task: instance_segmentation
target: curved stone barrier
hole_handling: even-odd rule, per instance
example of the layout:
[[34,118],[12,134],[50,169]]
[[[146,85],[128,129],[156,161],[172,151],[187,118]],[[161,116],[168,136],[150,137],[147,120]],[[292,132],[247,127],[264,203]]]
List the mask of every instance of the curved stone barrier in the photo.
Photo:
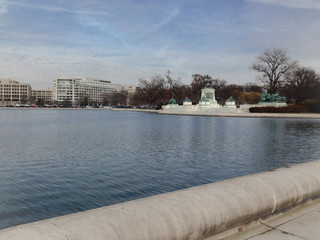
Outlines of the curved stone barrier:
[[234,228],[258,219],[320,197],[320,161],[313,161],[269,172],[265,172],[187,189],[114,205],[28,224],[10,228],[0,231],[0,240],[24,240],[28,239],[37,240],[66,240],[95,239],[122,240],[126,239],[153,240],[204,239],[232,228]]

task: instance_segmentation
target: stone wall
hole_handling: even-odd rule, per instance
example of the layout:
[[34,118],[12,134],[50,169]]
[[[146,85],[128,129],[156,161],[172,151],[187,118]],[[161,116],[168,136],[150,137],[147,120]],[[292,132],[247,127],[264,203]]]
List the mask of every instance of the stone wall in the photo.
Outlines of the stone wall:
[[271,171],[200,186],[110,206],[33,223],[7,229],[0,231],[0,239],[5,240],[19,239],[46,240],[53,239],[57,240],[96,239],[121,240],[125,239],[154,240],[205,239],[227,230],[245,228],[246,224],[274,213],[280,212],[320,197],[320,161],[311,162]]

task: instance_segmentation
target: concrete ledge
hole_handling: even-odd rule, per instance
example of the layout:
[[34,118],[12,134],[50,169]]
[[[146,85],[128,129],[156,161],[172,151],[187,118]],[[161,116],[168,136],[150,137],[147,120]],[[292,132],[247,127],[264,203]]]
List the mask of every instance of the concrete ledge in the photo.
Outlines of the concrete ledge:
[[179,115],[194,116],[198,116],[219,117],[230,117],[251,118],[292,118],[311,119],[320,119],[320,114],[318,113],[225,113],[213,112],[197,111],[191,112],[193,111],[186,112],[180,111],[159,111],[159,114],[172,115]]
[[177,239],[205,239],[227,230],[246,224],[274,213],[280,212],[320,197],[320,161],[315,161],[269,172],[265,172],[201,186],[133,201],[60,217],[10,228],[0,231],[0,240],[21,240],[29,239],[36,240],[67,239],[71,240],[80,239],[110,240],[117,239],[135,239],[144,240],[165,239],[169,240]]

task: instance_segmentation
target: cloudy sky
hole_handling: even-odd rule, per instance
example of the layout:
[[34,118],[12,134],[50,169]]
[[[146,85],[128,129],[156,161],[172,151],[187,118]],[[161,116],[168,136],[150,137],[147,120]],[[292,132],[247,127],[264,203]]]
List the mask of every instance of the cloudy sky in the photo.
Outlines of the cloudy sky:
[[181,77],[183,82],[189,84],[193,73],[208,74],[215,78],[225,79],[229,83],[238,83],[255,82],[256,75],[249,67],[256,57],[267,48],[279,47],[287,50],[287,54],[304,66],[309,66],[320,72],[320,0],[141,0],[0,0],[0,78],[9,78],[22,82],[30,83],[33,88],[44,88],[51,85],[53,79],[62,76],[85,76],[107,80],[125,85],[137,85],[139,77],[148,79],[155,74],[164,74],[169,68],[175,77]]

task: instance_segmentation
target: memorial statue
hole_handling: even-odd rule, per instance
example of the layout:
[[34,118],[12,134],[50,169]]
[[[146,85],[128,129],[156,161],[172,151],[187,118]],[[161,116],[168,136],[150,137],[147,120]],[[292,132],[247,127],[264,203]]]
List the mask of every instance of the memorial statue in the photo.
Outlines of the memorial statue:
[[283,107],[287,106],[286,99],[287,101],[286,97],[282,97],[277,94],[274,94],[262,93],[260,99],[259,105],[273,107]]
[[171,98],[168,103],[169,104],[177,104],[176,100],[172,98]]
[[204,78],[205,88],[213,88],[213,79],[211,77],[207,76],[205,77]]
[[286,102],[287,100],[287,98],[285,97],[281,97],[277,94],[261,93],[261,102]]
[[184,101],[185,102],[191,102],[191,101],[187,96]]
[[273,95],[266,93],[262,93],[261,96],[261,102],[277,102],[279,103],[286,102],[286,97],[282,97],[277,94],[271,94]]
[[234,102],[233,98],[232,97],[231,95],[226,101],[227,102]]

